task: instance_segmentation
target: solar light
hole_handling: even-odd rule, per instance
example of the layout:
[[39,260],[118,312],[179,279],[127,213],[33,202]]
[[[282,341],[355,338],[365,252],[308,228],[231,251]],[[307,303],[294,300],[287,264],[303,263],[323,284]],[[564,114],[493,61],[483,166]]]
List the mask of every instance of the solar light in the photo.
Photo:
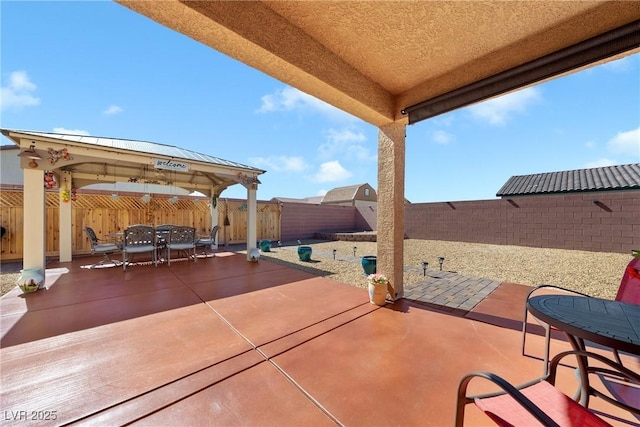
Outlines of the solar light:
[[428,262],[426,261],[422,261],[423,275],[426,276],[426,271],[428,267]]
[[355,258],[356,254],[357,248],[355,245],[353,248],[353,255]]
[[440,269],[441,272],[442,270],[443,263],[445,258],[444,257],[440,257],[438,258]]
[[279,248],[281,248],[282,245],[280,240],[278,240],[277,243]]
[[299,246],[301,245],[301,240],[297,240],[298,247]]
[[335,249],[333,249],[333,259],[335,260],[336,258],[336,254],[337,250]]

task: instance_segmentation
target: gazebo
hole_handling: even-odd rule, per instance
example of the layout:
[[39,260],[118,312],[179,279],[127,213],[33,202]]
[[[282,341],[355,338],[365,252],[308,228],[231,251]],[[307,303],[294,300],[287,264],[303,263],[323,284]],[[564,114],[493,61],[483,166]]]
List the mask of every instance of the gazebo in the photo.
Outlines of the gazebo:
[[[211,206],[212,227],[216,225],[218,216],[216,200],[227,187],[238,184],[243,185],[247,190],[247,258],[251,249],[256,248],[257,189],[260,182],[258,178],[264,170],[173,146],[143,141],[8,129],[0,129],[3,135],[20,147],[20,165],[23,170],[24,180],[24,241],[23,268],[44,270],[45,266],[45,170],[57,174],[61,197],[73,187],[78,188],[97,183],[134,182],[150,182],[202,193],[212,201]],[[59,215],[59,258],[61,262],[72,261],[71,240],[72,203],[61,203]]]

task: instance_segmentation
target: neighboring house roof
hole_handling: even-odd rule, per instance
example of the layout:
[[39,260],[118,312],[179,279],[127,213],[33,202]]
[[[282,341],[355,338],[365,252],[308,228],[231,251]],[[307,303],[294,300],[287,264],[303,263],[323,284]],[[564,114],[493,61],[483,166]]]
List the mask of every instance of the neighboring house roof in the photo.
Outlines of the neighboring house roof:
[[322,196],[318,196],[314,197],[308,197],[299,199],[299,198],[276,197],[274,197],[270,200],[273,201],[287,203],[301,203],[316,204],[320,204],[322,199]]
[[554,172],[527,175],[513,176],[501,187],[495,196],[508,196],[538,194],[584,192],[640,189],[640,163],[632,164]]
[[359,189],[364,186],[371,187],[367,184],[358,184],[354,185],[342,187],[338,187],[328,191],[322,200],[322,203],[331,203],[347,201],[351,201],[355,199],[357,195]]

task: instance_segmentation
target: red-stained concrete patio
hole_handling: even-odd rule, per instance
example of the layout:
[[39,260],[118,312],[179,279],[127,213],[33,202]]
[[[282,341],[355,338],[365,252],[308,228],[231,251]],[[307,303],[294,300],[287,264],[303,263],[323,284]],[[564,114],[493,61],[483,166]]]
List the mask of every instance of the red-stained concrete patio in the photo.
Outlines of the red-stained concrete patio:
[[[17,287],[0,300],[2,334],[0,355],[2,362],[1,418],[4,425],[36,424],[151,425],[298,426],[327,425],[366,426],[452,426],[458,379],[467,371],[490,370],[517,384],[541,375],[541,359],[520,355],[520,327],[526,287],[503,284],[471,312],[445,310],[406,300],[380,307],[370,304],[364,290],[270,262],[248,263],[243,253],[219,252],[216,257],[161,266],[135,265],[123,272],[121,268],[87,269],[83,267],[99,259],[83,258],[61,265],[48,265],[47,289],[23,296]],[[638,419],[593,397],[590,407],[615,417],[607,420],[621,426]],[[466,425],[490,425],[489,420],[469,406]],[[563,370],[560,385],[571,395],[575,389],[573,371]],[[534,336],[528,341],[528,354],[542,355],[542,337]],[[568,344],[559,339],[553,343],[553,353],[569,348]],[[639,360],[625,357],[626,364],[637,370]],[[475,386],[474,391],[488,390],[488,386]],[[24,421],[33,416],[50,420]]]

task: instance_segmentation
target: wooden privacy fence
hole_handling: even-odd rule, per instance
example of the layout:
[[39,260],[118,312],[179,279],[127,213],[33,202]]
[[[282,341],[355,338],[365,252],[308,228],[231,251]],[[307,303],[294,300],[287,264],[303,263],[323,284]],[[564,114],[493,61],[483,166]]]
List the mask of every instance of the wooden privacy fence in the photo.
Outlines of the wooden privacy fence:
[[[78,192],[72,204],[72,255],[91,253],[91,247],[83,228],[87,226],[93,228],[99,239],[105,238],[106,234],[123,231],[128,225],[139,224],[149,224],[153,225],[168,224],[193,226],[201,234],[209,233],[211,228],[211,218],[209,205],[206,200],[194,198],[181,198],[175,203],[171,203],[168,195],[153,195],[148,204],[139,199],[142,195],[129,193],[113,198],[108,194],[94,192],[86,193]],[[0,257],[2,261],[22,259],[24,246],[23,235],[24,221],[23,192],[19,190],[1,190],[0,195],[0,225],[6,229],[6,233],[0,242]],[[218,222],[220,226],[218,241],[220,245],[232,243],[245,243],[247,236],[247,202],[240,200],[218,199]],[[59,211],[60,197],[58,191],[46,192],[46,233],[46,257],[55,257],[59,255]],[[257,239],[280,240],[280,213],[279,204],[272,202],[257,202]]]

